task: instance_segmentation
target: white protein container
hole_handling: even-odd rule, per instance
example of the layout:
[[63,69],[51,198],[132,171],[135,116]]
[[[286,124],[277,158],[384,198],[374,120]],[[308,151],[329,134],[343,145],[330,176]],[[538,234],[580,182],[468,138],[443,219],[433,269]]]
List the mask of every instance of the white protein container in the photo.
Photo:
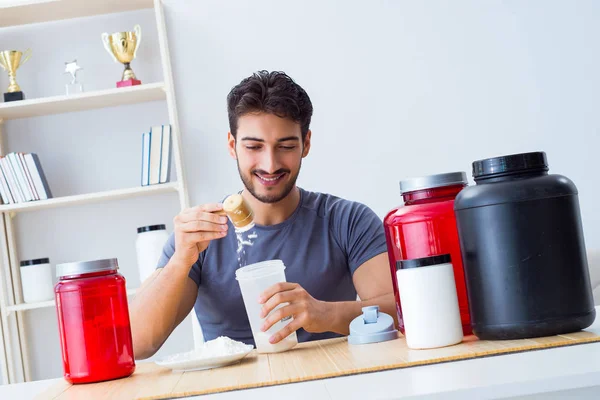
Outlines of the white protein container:
[[[270,260],[249,265],[236,270],[236,279],[238,280],[257,350],[260,353],[272,353],[285,351],[294,347],[298,342],[296,332],[294,332],[276,344],[270,344],[269,338],[284,327],[294,319],[291,317],[277,322],[264,333],[260,330],[265,319],[259,317],[262,307],[258,302],[259,297],[264,290],[277,283],[282,282],[286,282],[284,263],[280,260]],[[282,303],[275,308],[269,315],[270,315],[278,309],[287,305],[289,303]]]
[[50,262],[48,258],[39,258],[41,259],[24,260],[20,262],[20,267],[21,283],[23,291],[23,299],[25,303],[34,303],[54,300],[54,287],[52,269]]
[[463,334],[453,269],[450,254],[442,255],[410,260],[397,261],[396,272],[402,314],[405,327],[405,334],[408,347],[414,349],[427,349],[453,345],[462,342]]
[[155,271],[159,259],[162,253],[163,248],[169,237],[164,224],[154,225],[141,227],[137,228],[136,249],[137,262],[140,281],[142,283]]

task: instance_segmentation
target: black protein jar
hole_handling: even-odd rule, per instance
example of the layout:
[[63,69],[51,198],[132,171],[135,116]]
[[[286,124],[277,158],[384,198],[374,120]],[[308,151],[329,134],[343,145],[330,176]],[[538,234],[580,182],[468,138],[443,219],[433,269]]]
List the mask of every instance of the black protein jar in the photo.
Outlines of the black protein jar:
[[464,266],[473,331],[480,339],[500,340],[547,336],[576,331],[590,326],[596,319],[581,221],[577,189],[572,181],[562,175],[549,175],[546,155],[543,151],[480,160],[473,163],[473,176],[477,185],[464,188],[457,197],[454,204]]

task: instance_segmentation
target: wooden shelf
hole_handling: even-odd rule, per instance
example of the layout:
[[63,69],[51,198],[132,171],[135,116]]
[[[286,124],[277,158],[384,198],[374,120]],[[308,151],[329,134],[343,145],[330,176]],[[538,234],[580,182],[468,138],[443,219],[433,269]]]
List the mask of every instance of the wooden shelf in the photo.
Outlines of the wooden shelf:
[[158,184],[149,186],[123,189],[101,192],[54,198],[46,200],[41,200],[5,205],[0,205],[0,212],[19,212],[37,210],[69,205],[84,204],[109,200],[114,200],[161,193],[170,192],[177,192],[179,185],[176,181],[170,183]]
[[8,0],[1,2],[5,4],[0,5],[0,27],[4,27],[44,22],[98,15],[153,8],[153,0]]
[[[24,303],[7,307],[8,312],[17,311],[22,311],[42,308],[55,307],[55,303],[54,299],[49,301],[34,303]],[[127,296],[131,296],[135,295],[138,289],[127,289]]]
[[164,87],[164,83],[154,83],[122,88],[116,88],[97,91],[86,92],[72,95],[64,95],[17,101],[5,103],[0,103],[0,118],[5,120],[39,116],[87,110],[160,100],[166,100],[166,93]]

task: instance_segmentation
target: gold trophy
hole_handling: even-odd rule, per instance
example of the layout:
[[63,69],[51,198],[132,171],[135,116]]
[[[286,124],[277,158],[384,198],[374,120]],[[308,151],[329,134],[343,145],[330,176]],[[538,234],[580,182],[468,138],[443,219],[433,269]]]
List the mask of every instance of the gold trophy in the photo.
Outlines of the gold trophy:
[[141,81],[136,79],[136,77],[130,66],[131,61],[135,58],[141,39],[141,28],[139,25],[135,25],[133,32],[117,32],[110,35],[107,33],[102,33],[101,37],[105,48],[109,54],[113,57],[114,61],[123,63],[125,66],[121,81],[117,82],[117,87],[125,87],[129,86],[140,85]]
[[[16,81],[16,70],[30,58],[31,54],[30,48],[24,52],[13,50],[0,51],[0,66],[6,71],[8,71],[9,81],[8,92],[4,94],[4,102],[22,100],[24,99],[24,95]],[[24,58],[21,57],[25,54]]]

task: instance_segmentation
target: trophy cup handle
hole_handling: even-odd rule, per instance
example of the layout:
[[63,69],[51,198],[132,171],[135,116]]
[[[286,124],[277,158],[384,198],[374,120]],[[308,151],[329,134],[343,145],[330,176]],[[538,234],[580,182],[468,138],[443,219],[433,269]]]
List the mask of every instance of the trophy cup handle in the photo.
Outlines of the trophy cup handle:
[[19,66],[19,67],[26,63],[29,59],[31,56],[31,52],[32,54],[30,47],[23,52],[24,58],[20,61]]
[[141,28],[139,24],[136,24],[134,27],[134,31],[136,35],[136,47],[134,51],[134,59],[136,56],[137,50],[138,50],[141,40],[142,37]]
[[109,37],[109,34],[105,32],[106,33],[102,33],[101,36],[104,47],[106,50],[111,56],[115,62],[119,62],[111,49],[108,37]]

